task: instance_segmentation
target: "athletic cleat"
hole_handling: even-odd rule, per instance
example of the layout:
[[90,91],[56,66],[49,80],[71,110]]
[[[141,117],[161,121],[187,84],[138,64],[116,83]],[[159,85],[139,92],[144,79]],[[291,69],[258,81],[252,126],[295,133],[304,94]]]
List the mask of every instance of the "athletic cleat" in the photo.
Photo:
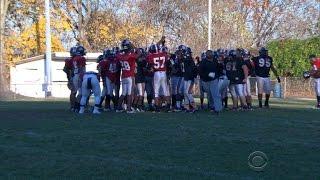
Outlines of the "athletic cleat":
[[133,109],[137,112],[141,112],[139,108],[135,108]]
[[147,109],[147,111],[149,111],[153,112],[155,110],[153,106],[149,106]]
[[84,114],[85,110],[84,109],[80,109],[78,113],[80,114]]
[[197,111],[195,109],[191,109],[186,111],[188,113],[195,113]]
[[238,108],[234,107],[230,110],[234,111],[238,111]]
[[146,112],[141,108],[136,108],[136,111],[139,112]]
[[127,110],[126,113],[131,114],[137,113],[136,112],[136,111],[132,109],[133,110]]
[[167,109],[166,111],[167,113],[171,113],[173,111],[171,109]]
[[104,108],[103,111],[108,112],[112,111],[111,110],[110,108]]
[[118,109],[117,108],[116,113],[121,113],[125,111],[122,109]]
[[246,106],[242,106],[240,110],[243,111],[247,111],[248,109],[248,107]]
[[98,110],[94,110],[93,113],[94,114],[100,114],[102,113]]

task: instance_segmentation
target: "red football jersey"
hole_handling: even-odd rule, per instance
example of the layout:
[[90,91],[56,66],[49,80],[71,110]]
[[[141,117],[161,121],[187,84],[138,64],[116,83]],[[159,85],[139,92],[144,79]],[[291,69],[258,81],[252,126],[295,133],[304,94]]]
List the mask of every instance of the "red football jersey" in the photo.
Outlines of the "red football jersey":
[[315,61],[313,61],[312,67],[313,65],[313,70],[320,70],[320,58],[316,58]]
[[111,82],[115,83],[119,81],[120,81],[120,77],[118,75],[121,68],[121,66],[119,62],[120,61],[116,61],[118,60],[114,58],[111,58],[106,61],[106,75],[111,81]]
[[155,72],[160,71],[165,72],[166,70],[166,64],[168,59],[168,55],[166,53],[162,52],[158,53],[150,54],[147,56],[147,61],[149,65],[153,68]]
[[121,54],[117,55],[117,56],[116,60],[120,62],[121,66],[122,73],[121,77],[123,78],[134,77],[135,75],[136,64],[137,56],[135,53],[128,53],[126,54]]
[[82,56],[76,56],[72,58],[73,66],[74,75],[75,74],[80,74],[80,77],[84,77],[83,76],[85,72],[81,72],[84,70],[81,68],[85,68],[86,64],[86,59]]
[[73,58],[69,58],[65,59],[65,68],[69,69],[73,69]]
[[86,65],[86,59],[82,56],[75,56],[73,59],[73,66],[76,68],[85,67]]
[[98,69],[102,78],[106,77],[106,73],[107,69],[106,64],[107,64],[106,60],[102,60],[102,62],[101,60],[97,66],[97,70]]

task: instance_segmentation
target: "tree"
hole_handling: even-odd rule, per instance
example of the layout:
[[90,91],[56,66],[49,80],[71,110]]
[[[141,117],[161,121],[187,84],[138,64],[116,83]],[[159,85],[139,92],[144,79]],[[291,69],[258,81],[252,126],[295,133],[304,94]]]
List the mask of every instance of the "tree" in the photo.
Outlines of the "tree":
[[[6,20],[6,32],[8,35],[5,39],[5,51],[4,55],[6,56],[7,62],[9,65],[22,59],[46,53],[45,52],[45,29],[44,6],[44,0],[17,0],[12,2],[8,8],[8,12]],[[64,18],[58,18],[52,12],[51,25],[52,41],[53,51],[60,51],[64,50],[62,40],[64,32],[70,31],[71,30]]]
[[10,0],[1,0],[0,3],[0,97],[4,94],[1,92],[5,92],[8,88],[7,85],[6,80],[4,77],[6,72],[5,71],[5,63],[3,55],[4,53],[4,33],[5,19],[7,12],[8,7],[10,2]]
[[[12,64],[22,59],[34,56],[45,53],[45,19],[43,16],[39,16],[37,21],[31,24],[24,27],[21,32],[17,33],[17,32],[12,33],[10,36],[6,38],[5,43],[5,55],[9,64]],[[56,31],[63,31],[70,30],[66,22],[54,20],[53,19],[51,23],[53,32]],[[64,46],[63,48],[62,42],[58,35],[53,33],[52,36],[52,51],[64,51]]]
[[271,56],[273,57],[275,65],[279,71],[281,76],[301,76],[304,71],[310,69],[310,64],[308,60],[310,54],[320,55],[320,36],[315,37],[302,40],[296,39],[285,39],[272,41],[267,44]]
[[[128,38],[138,45],[144,45],[147,38],[150,39],[150,35],[156,32],[152,26],[145,26],[146,24],[141,19],[137,11],[135,11],[133,7],[137,4],[123,1],[104,0],[100,1],[90,0],[77,0],[76,2],[71,0],[58,0],[56,1],[52,1],[54,8],[54,12],[57,16],[65,19],[70,27],[75,40],[86,47],[90,51],[100,51],[106,47],[114,46],[118,46],[120,41],[126,38]],[[118,12],[119,8],[123,10],[123,12]]]
[[244,1],[238,1],[239,6],[237,11],[241,12],[251,32],[253,40],[252,47],[258,47],[265,46],[270,40],[278,38],[286,38],[299,37],[304,38],[316,35],[316,26],[315,19],[319,18],[319,9],[315,8],[320,4],[317,2],[312,0],[308,1],[302,0],[284,0],[280,1],[264,0],[246,0]]

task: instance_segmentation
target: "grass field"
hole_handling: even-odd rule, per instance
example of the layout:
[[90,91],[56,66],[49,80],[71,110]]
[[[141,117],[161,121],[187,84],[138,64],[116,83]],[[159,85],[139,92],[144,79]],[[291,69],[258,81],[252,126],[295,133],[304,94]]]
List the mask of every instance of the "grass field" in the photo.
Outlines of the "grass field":
[[[195,114],[175,113],[167,113],[155,114],[151,113],[133,114],[127,114],[105,113],[99,116],[70,114],[66,109],[68,105],[65,101],[0,101],[0,179],[145,179],[268,179],[320,179],[320,111],[310,109],[314,102],[310,101],[294,100],[281,101],[272,99],[272,109],[257,110],[250,112],[225,112],[219,116],[212,115],[208,112],[199,112]],[[252,170],[248,165],[248,155],[255,151],[263,151],[268,157],[267,166],[260,172]]]

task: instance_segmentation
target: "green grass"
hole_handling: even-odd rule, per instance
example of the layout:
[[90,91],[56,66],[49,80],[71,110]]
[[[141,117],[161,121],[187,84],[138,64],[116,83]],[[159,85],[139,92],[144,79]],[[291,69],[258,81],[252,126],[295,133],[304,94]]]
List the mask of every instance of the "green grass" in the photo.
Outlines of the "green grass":
[[[66,109],[68,104],[62,101],[0,101],[0,179],[146,179],[280,179],[320,179],[320,111],[309,109],[313,102],[308,101],[288,100],[284,101],[272,100],[272,110],[257,110],[250,112],[225,112],[219,116],[214,116],[207,112],[200,112],[195,114],[173,113],[152,114],[154,113],[128,114],[105,113],[99,116],[70,114]],[[262,172],[253,171],[248,165],[248,155],[255,151],[263,151],[269,158],[268,164]]]

